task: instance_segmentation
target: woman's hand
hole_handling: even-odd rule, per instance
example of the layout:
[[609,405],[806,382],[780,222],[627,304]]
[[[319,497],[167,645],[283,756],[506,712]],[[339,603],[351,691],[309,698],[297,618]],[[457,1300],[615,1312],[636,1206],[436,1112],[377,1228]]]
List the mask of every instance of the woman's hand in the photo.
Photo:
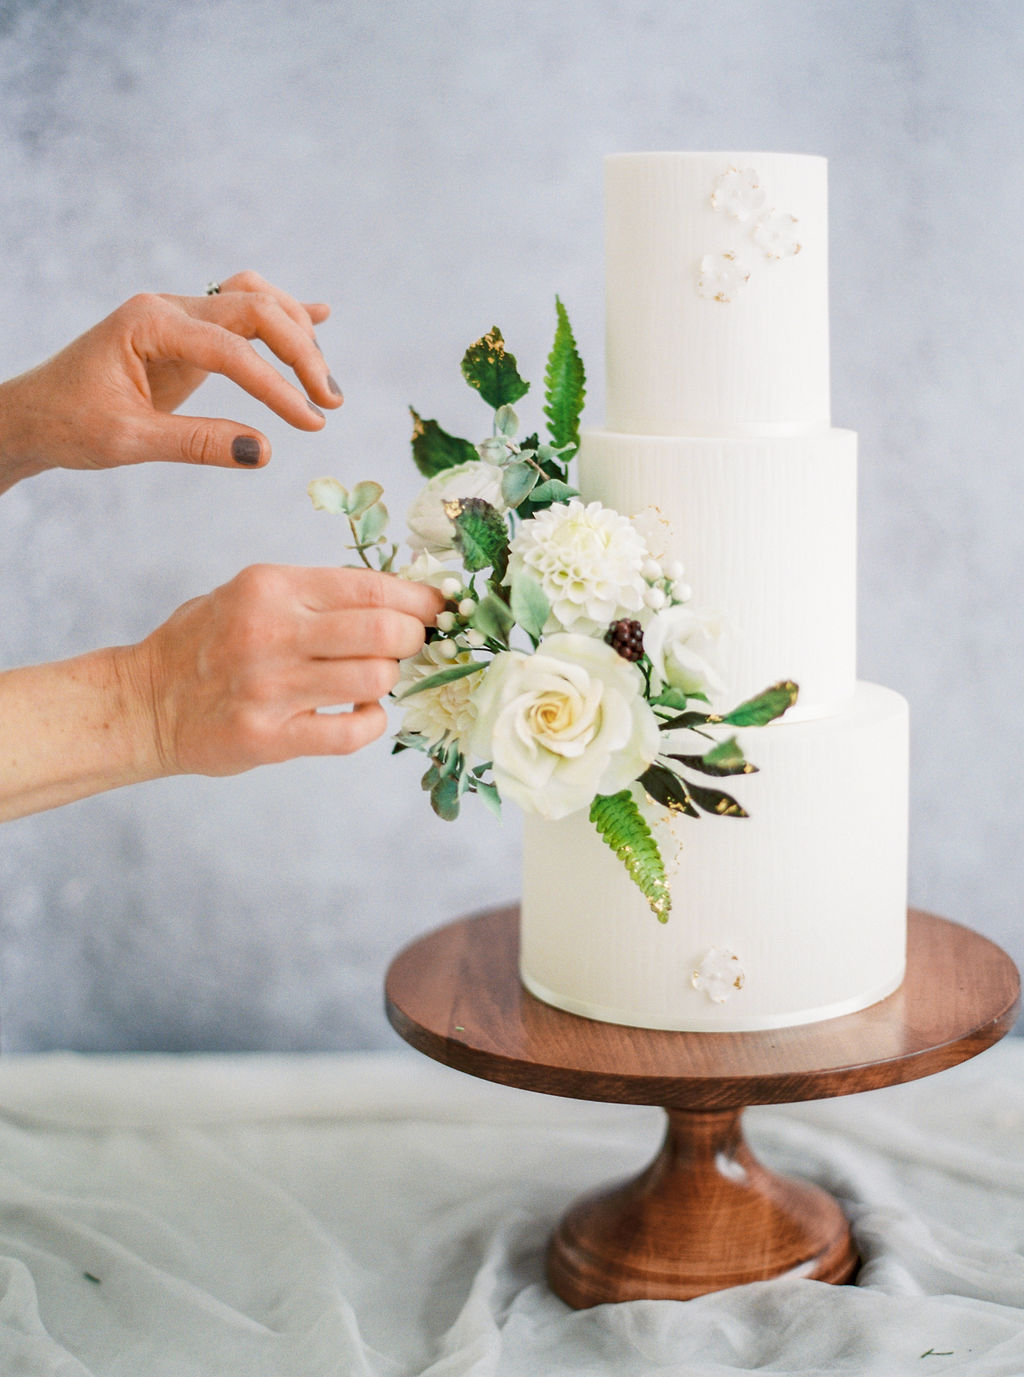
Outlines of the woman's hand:
[[38,811],[119,786],[173,774],[227,775],[303,755],[349,754],[384,733],[388,719],[379,701],[398,680],[398,660],[418,651],[444,599],[434,588],[368,570],[253,566],[213,592],[184,605],[140,644],[90,653],[68,661],[0,673],[0,820]]
[[[252,566],[212,593],[186,604],[136,648],[134,673],[152,704],[153,736],[162,774],[191,773],[226,775],[303,755],[348,754],[381,735],[388,723],[380,701],[398,680],[398,661],[416,653],[424,643],[425,629],[444,604],[436,590],[370,570],[265,566]],[[349,712],[318,711],[351,705]]]
[[[226,279],[218,294],[192,297],[149,294],[137,295],[45,363],[0,386],[0,491],[27,475],[49,468],[98,469],[155,460],[235,467],[261,467],[270,457],[269,441],[258,430],[233,421],[172,415],[211,371],[225,375],[298,429],[319,430],[325,422],[321,407],[339,407],[343,396],[315,342],[314,327],[330,314],[326,304],[302,304],[251,271]],[[290,366],[302,387],[296,387],[256,352],[248,341],[260,338],[282,362]]]

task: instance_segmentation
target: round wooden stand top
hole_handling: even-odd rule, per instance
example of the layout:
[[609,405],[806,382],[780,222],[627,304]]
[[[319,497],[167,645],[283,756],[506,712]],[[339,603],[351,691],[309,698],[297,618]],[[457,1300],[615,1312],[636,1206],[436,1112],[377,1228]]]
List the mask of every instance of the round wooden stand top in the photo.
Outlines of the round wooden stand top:
[[907,976],[900,990],[861,1012],[815,1023],[761,1032],[705,1033],[650,1030],[593,1021],[545,1005],[524,989],[518,975],[518,908],[508,907],[464,918],[416,939],[395,957],[386,980],[386,1013],[398,1033],[411,1045],[437,1061],[485,1079],[564,1097],[693,1109],[725,1109],[753,1104],[784,1103],[855,1093],[931,1075],[979,1054],[1010,1030],[1020,1005],[1020,980],[1014,963],[996,944],[957,923],[913,909],[909,914]]

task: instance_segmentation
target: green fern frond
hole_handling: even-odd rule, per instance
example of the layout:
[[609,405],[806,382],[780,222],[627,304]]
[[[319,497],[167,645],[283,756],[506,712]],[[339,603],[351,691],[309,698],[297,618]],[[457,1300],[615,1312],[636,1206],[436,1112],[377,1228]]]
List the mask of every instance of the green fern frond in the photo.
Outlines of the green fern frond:
[[644,895],[658,920],[666,923],[671,907],[671,894],[659,848],[630,790],[626,789],[614,795],[596,797],[592,803],[589,816],[601,837],[625,866],[631,878]]
[[545,414],[548,419],[552,446],[557,448],[568,445],[578,448],[580,440],[580,422],[585,396],[585,372],[583,363],[578,351],[566,310],[560,299],[556,297],[557,324],[555,337],[545,370]]

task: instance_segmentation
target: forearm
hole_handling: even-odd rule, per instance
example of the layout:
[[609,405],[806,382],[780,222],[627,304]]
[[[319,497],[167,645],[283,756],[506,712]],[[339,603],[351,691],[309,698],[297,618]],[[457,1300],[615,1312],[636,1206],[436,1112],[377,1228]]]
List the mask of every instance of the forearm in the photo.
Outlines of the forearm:
[[155,742],[148,709],[132,676],[132,651],[120,648],[96,651],[64,662],[19,668],[0,673],[0,821],[55,807],[99,792],[164,774]]
[[0,383],[0,495],[22,479],[42,472],[47,466],[38,441],[33,438],[34,408],[30,394],[31,375],[26,374]]

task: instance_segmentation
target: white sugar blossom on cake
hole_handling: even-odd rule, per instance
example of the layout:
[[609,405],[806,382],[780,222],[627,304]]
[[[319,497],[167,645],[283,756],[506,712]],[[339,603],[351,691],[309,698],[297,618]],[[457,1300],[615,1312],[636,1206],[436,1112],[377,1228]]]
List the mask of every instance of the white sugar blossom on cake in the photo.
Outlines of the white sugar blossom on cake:
[[603,632],[614,618],[640,613],[648,586],[642,573],[651,556],[645,541],[628,518],[594,501],[586,505],[575,499],[565,504],[556,504],[523,522],[511,543],[508,581],[513,583],[519,571],[528,571],[540,584],[552,608],[546,631]]
[[705,255],[701,261],[697,292],[704,298],[726,303],[733,301],[751,277],[749,266],[732,250],[721,253]]
[[692,973],[692,984],[694,988],[705,993],[712,1002],[722,1004],[744,986],[745,972],[738,956],[729,950],[712,946]]
[[800,252],[802,245],[799,238],[797,218],[789,214],[771,211],[757,221],[752,231],[754,241],[762,250],[767,258],[775,260],[794,255]]
[[545,818],[555,820],[589,806],[596,795],[611,795],[627,787],[655,760],[660,746],[657,720],[643,695],[643,675],[602,641],[585,635],[557,634],[546,639],[532,655],[513,650],[495,656],[476,693],[476,726],[470,745],[477,755],[493,760],[493,778],[502,796]]
[[751,168],[737,168],[732,166],[718,179],[711,198],[712,207],[742,222],[756,219],[767,206],[767,195],[759,180],[757,172]]
[[651,662],[652,671],[659,686],[666,684],[687,693],[720,693],[724,686],[706,658],[721,637],[722,625],[719,618],[709,613],[696,611],[682,605],[675,605],[657,612],[644,630],[644,648]]
[[432,554],[449,556],[453,554],[454,526],[444,510],[444,502],[458,499],[481,498],[503,513],[506,509],[501,493],[502,470],[495,464],[472,460],[444,470],[432,478],[414,501],[407,515],[409,532],[408,543],[414,551],[425,550]]
[[[464,741],[472,731],[477,717],[475,694],[480,676],[475,673],[417,692],[404,707],[403,732],[418,734],[433,745]],[[473,656],[467,651],[452,653],[452,642],[435,640],[414,656],[402,662],[399,681],[392,694],[400,703],[404,694],[417,684],[445,669],[470,662]]]
[[752,244],[761,251],[755,260],[770,263],[798,254],[802,248],[797,218],[772,206],[755,169],[731,166],[717,179],[710,198],[711,207],[721,215],[737,222],[731,246],[723,252],[705,254],[700,263],[698,292],[702,297],[724,303],[733,302],[752,275],[752,265],[745,257]]

